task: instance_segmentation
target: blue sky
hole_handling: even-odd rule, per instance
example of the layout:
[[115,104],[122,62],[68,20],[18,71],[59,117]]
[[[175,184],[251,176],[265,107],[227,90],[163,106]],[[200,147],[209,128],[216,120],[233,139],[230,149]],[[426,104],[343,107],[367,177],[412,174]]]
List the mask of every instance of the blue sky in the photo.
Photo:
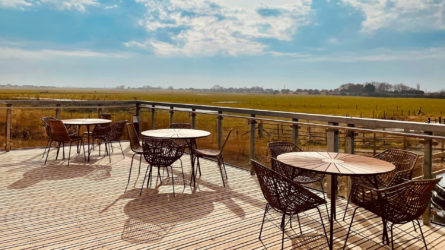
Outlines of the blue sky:
[[268,88],[335,88],[344,83],[352,82],[383,81],[391,83],[403,83],[415,87],[418,82],[422,88],[431,91],[445,89],[445,0],[269,0],[90,0],[0,0],[0,84],[31,84],[73,87],[113,87],[118,85],[137,86],[211,87],[216,84],[228,87],[261,86]]

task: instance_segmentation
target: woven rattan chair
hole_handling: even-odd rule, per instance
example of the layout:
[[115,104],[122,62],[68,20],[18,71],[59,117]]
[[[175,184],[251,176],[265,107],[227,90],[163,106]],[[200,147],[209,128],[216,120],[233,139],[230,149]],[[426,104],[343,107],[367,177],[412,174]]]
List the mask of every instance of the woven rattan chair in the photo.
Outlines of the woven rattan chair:
[[326,239],[328,241],[326,232],[320,210],[318,208],[319,205],[326,203],[326,201],[310,191],[303,186],[296,183],[290,179],[268,168],[251,159],[251,163],[257,176],[262,192],[267,202],[263,218],[259,235],[259,240],[261,240],[261,236],[264,223],[266,216],[270,209],[273,209],[282,214],[280,229],[282,230],[282,249],[284,242],[284,235],[286,223],[286,216],[289,216],[290,225],[292,228],[292,217],[300,213],[313,209],[317,209],[320,217]]
[[393,228],[395,224],[404,224],[412,221],[415,229],[416,229],[414,221],[418,224],[425,247],[427,250],[427,246],[420,223],[418,219],[424,212],[428,205],[432,195],[432,191],[441,178],[428,180],[409,181],[401,184],[381,189],[374,189],[362,184],[354,184],[353,192],[351,195],[352,203],[359,205],[354,210],[345,242],[345,247],[357,209],[361,207],[369,211],[382,218],[384,230],[385,233],[387,227],[385,223],[390,222],[391,224],[390,229],[392,250],[394,249],[393,232]]
[[[88,132],[84,132],[84,135],[89,136],[87,135],[91,135],[93,139],[93,141],[97,141],[98,143],[104,140],[105,136],[107,135],[108,131],[106,128],[110,126],[110,124],[97,124],[93,129],[92,131]],[[103,113],[99,114],[99,116],[100,119],[106,119],[111,120],[111,114],[107,113]],[[100,154],[100,143],[99,145],[99,156]],[[94,148],[94,142],[93,144],[93,150]]]
[[[320,174],[312,171],[304,171],[291,166],[287,166],[286,164],[282,164],[275,160],[277,156],[284,153],[295,152],[300,152],[302,151],[298,146],[291,142],[283,141],[277,141],[275,142],[269,142],[268,145],[270,151],[271,159],[271,165],[272,169],[285,176],[300,184],[305,184],[317,183],[320,185],[322,194],[324,199],[326,199],[323,182],[324,174]],[[326,210],[328,212],[327,204],[325,204]]]
[[193,155],[197,157],[197,164],[200,175],[201,175],[200,163],[199,158],[204,158],[213,159],[217,161],[217,164],[219,168],[224,188],[225,186],[225,180],[227,180],[228,179],[224,161],[223,156],[223,151],[228,140],[233,130],[233,128],[231,128],[228,133],[220,150],[208,149],[194,149]]
[[[51,141],[58,142],[58,146],[57,155],[58,155],[60,148],[60,146],[66,144],[64,143],[69,143],[68,167],[70,162],[71,148],[73,142],[80,142],[83,148],[84,152],[84,157],[86,161],[85,150],[83,140],[81,136],[70,136],[67,130],[62,121],[55,119],[50,119],[52,120],[47,120],[49,128],[49,132],[51,139]],[[45,160],[45,164],[46,164],[50,150],[50,146],[47,151],[47,155]],[[56,159],[57,161],[57,156]]]
[[192,129],[192,125],[188,123],[172,123],[171,125],[170,123],[170,128],[179,128],[188,129]]
[[[184,145],[178,144],[172,139],[160,139],[148,137],[143,137],[143,155],[148,164],[142,185],[140,192],[142,195],[143,186],[147,177],[147,189],[151,184],[152,170],[154,166],[158,168],[157,176],[162,184],[162,179],[160,173],[160,169],[163,168],[164,169],[170,167],[172,175],[171,176],[173,189],[173,193],[175,196],[174,185],[174,174],[172,164],[182,157],[184,153]],[[182,172],[184,187],[185,189],[185,181],[183,168],[181,163],[181,168]],[[148,177],[147,175],[148,169],[149,170]]]
[[[369,187],[376,188],[381,188],[390,187],[404,182],[412,179],[412,175],[414,167],[418,158],[417,154],[403,150],[393,149],[388,149],[374,156],[374,158],[390,162],[395,165],[395,168],[392,172],[376,176],[376,178],[373,178],[357,176],[351,177],[352,188],[356,184],[360,184],[365,185]],[[351,195],[349,195],[348,201],[345,210],[343,219],[344,221],[350,200]],[[351,194],[353,191],[351,188]]]
[[133,154],[130,167],[128,179],[126,188],[127,190],[128,186],[130,180],[133,162],[135,156],[138,155],[140,156],[139,162],[139,166],[138,175],[135,182],[136,183],[138,178],[139,178],[141,166],[143,151],[138,135],[133,123],[127,123],[126,126],[130,143],[130,149],[132,150]]
[[100,153],[100,144],[103,142],[105,145],[105,150],[109,157],[109,161],[111,162],[111,151],[113,150],[112,143],[114,142],[118,142],[123,156],[125,157],[122,146],[121,145],[120,139],[123,134],[127,120],[122,120],[124,121],[119,121],[111,123],[109,126],[101,128],[98,130],[100,135],[101,136],[94,138],[98,140],[99,148],[99,155]]

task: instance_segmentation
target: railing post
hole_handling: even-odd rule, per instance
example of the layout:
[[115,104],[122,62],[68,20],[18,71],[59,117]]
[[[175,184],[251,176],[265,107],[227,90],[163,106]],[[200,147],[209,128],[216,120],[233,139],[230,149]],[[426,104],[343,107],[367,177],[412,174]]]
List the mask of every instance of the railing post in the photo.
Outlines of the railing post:
[[58,104],[55,106],[57,106],[55,111],[56,113],[56,119],[60,119],[61,108],[59,107],[62,105]]
[[134,124],[136,124],[136,130],[139,135],[142,129],[141,128],[140,109],[140,103],[136,103],[135,115],[133,121]]
[[[299,128],[298,124],[293,124],[292,127],[292,140],[295,145],[298,145],[299,141]],[[298,119],[297,118],[293,118],[292,121],[294,122],[298,122]]]
[[[406,150],[408,146],[408,143],[407,138],[405,135],[403,138],[403,149]],[[404,131],[404,133],[409,133],[410,130],[405,128]]]
[[[345,144],[345,153],[352,154],[356,153],[355,152],[355,132],[351,130],[347,130],[349,131],[346,131]],[[345,196],[344,194],[345,199],[349,198],[349,196],[352,184],[351,182],[351,178],[346,176],[345,179]],[[350,127],[354,127],[354,125],[353,124],[349,124],[346,126]]]
[[152,115],[151,120],[151,129],[155,129],[155,106],[153,103],[151,110]]
[[[327,131],[327,151],[330,152],[338,152],[338,130],[333,128],[329,128]],[[327,178],[327,190],[326,188],[329,197],[331,198],[332,197],[331,195],[333,190],[331,190],[331,178]],[[337,127],[338,123],[331,123],[330,121],[329,125],[333,125]],[[334,192],[337,192],[337,190],[334,190]]]
[[195,114],[196,109],[192,109],[191,118],[191,124],[193,129],[197,128],[196,127],[196,112]]
[[[432,139],[425,139],[424,142],[424,147],[423,168],[423,175],[424,179],[432,179],[432,160],[433,162],[432,153]],[[423,215],[423,224],[426,225],[430,225],[431,218],[431,214],[430,203],[429,203],[425,212]],[[432,135],[432,133],[430,132],[425,132],[425,134]]]
[[99,107],[97,108],[98,116],[99,118],[102,113],[103,109],[102,108],[102,104],[98,104]]
[[218,111],[217,124],[217,138],[218,148],[221,149],[222,145],[222,132],[223,134],[222,122],[223,120],[222,111]]
[[170,126],[173,122],[174,108],[173,106],[170,106],[170,112],[169,110],[170,114],[169,120],[169,124]]
[[[249,119],[250,127],[250,159],[255,159],[255,128],[256,120],[252,119],[250,121]],[[250,171],[251,175],[255,174],[254,173],[254,171],[252,167]],[[255,118],[255,114],[251,114],[251,117],[254,118]]]
[[8,152],[10,151],[11,147],[11,127],[12,109],[12,104],[6,104],[6,114],[5,139],[5,151]]

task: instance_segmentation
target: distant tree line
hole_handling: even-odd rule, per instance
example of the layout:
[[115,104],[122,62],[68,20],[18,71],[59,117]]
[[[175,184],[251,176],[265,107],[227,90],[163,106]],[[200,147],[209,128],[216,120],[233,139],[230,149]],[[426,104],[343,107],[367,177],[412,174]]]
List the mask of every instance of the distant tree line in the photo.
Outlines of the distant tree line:
[[337,94],[342,95],[365,96],[410,96],[414,97],[419,96],[424,96],[425,92],[421,90],[419,85],[417,85],[417,89],[408,86],[402,83],[396,84],[391,84],[384,82],[367,82],[369,83],[359,84],[349,83],[341,85],[340,87],[335,90]]

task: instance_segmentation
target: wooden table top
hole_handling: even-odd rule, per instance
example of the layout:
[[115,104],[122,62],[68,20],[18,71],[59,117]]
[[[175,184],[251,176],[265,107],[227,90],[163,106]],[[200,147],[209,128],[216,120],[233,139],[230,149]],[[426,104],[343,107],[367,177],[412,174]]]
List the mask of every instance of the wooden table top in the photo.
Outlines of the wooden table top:
[[184,139],[201,138],[209,136],[211,133],[207,131],[194,129],[187,129],[173,128],[169,128],[167,129],[161,129],[149,130],[141,132],[142,136],[161,138],[167,138]]
[[108,119],[89,118],[84,118],[86,119],[68,119],[62,120],[63,123],[69,125],[91,125],[104,124],[111,123],[112,121]]
[[342,175],[346,175],[350,176],[355,175],[375,175],[389,172],[395,169],[395,167],[392,163],[374,158],[363,156],[343,153],[327,152],[292,152],[278,155],[277,160],[288,165],[299,168],[327,174]]

